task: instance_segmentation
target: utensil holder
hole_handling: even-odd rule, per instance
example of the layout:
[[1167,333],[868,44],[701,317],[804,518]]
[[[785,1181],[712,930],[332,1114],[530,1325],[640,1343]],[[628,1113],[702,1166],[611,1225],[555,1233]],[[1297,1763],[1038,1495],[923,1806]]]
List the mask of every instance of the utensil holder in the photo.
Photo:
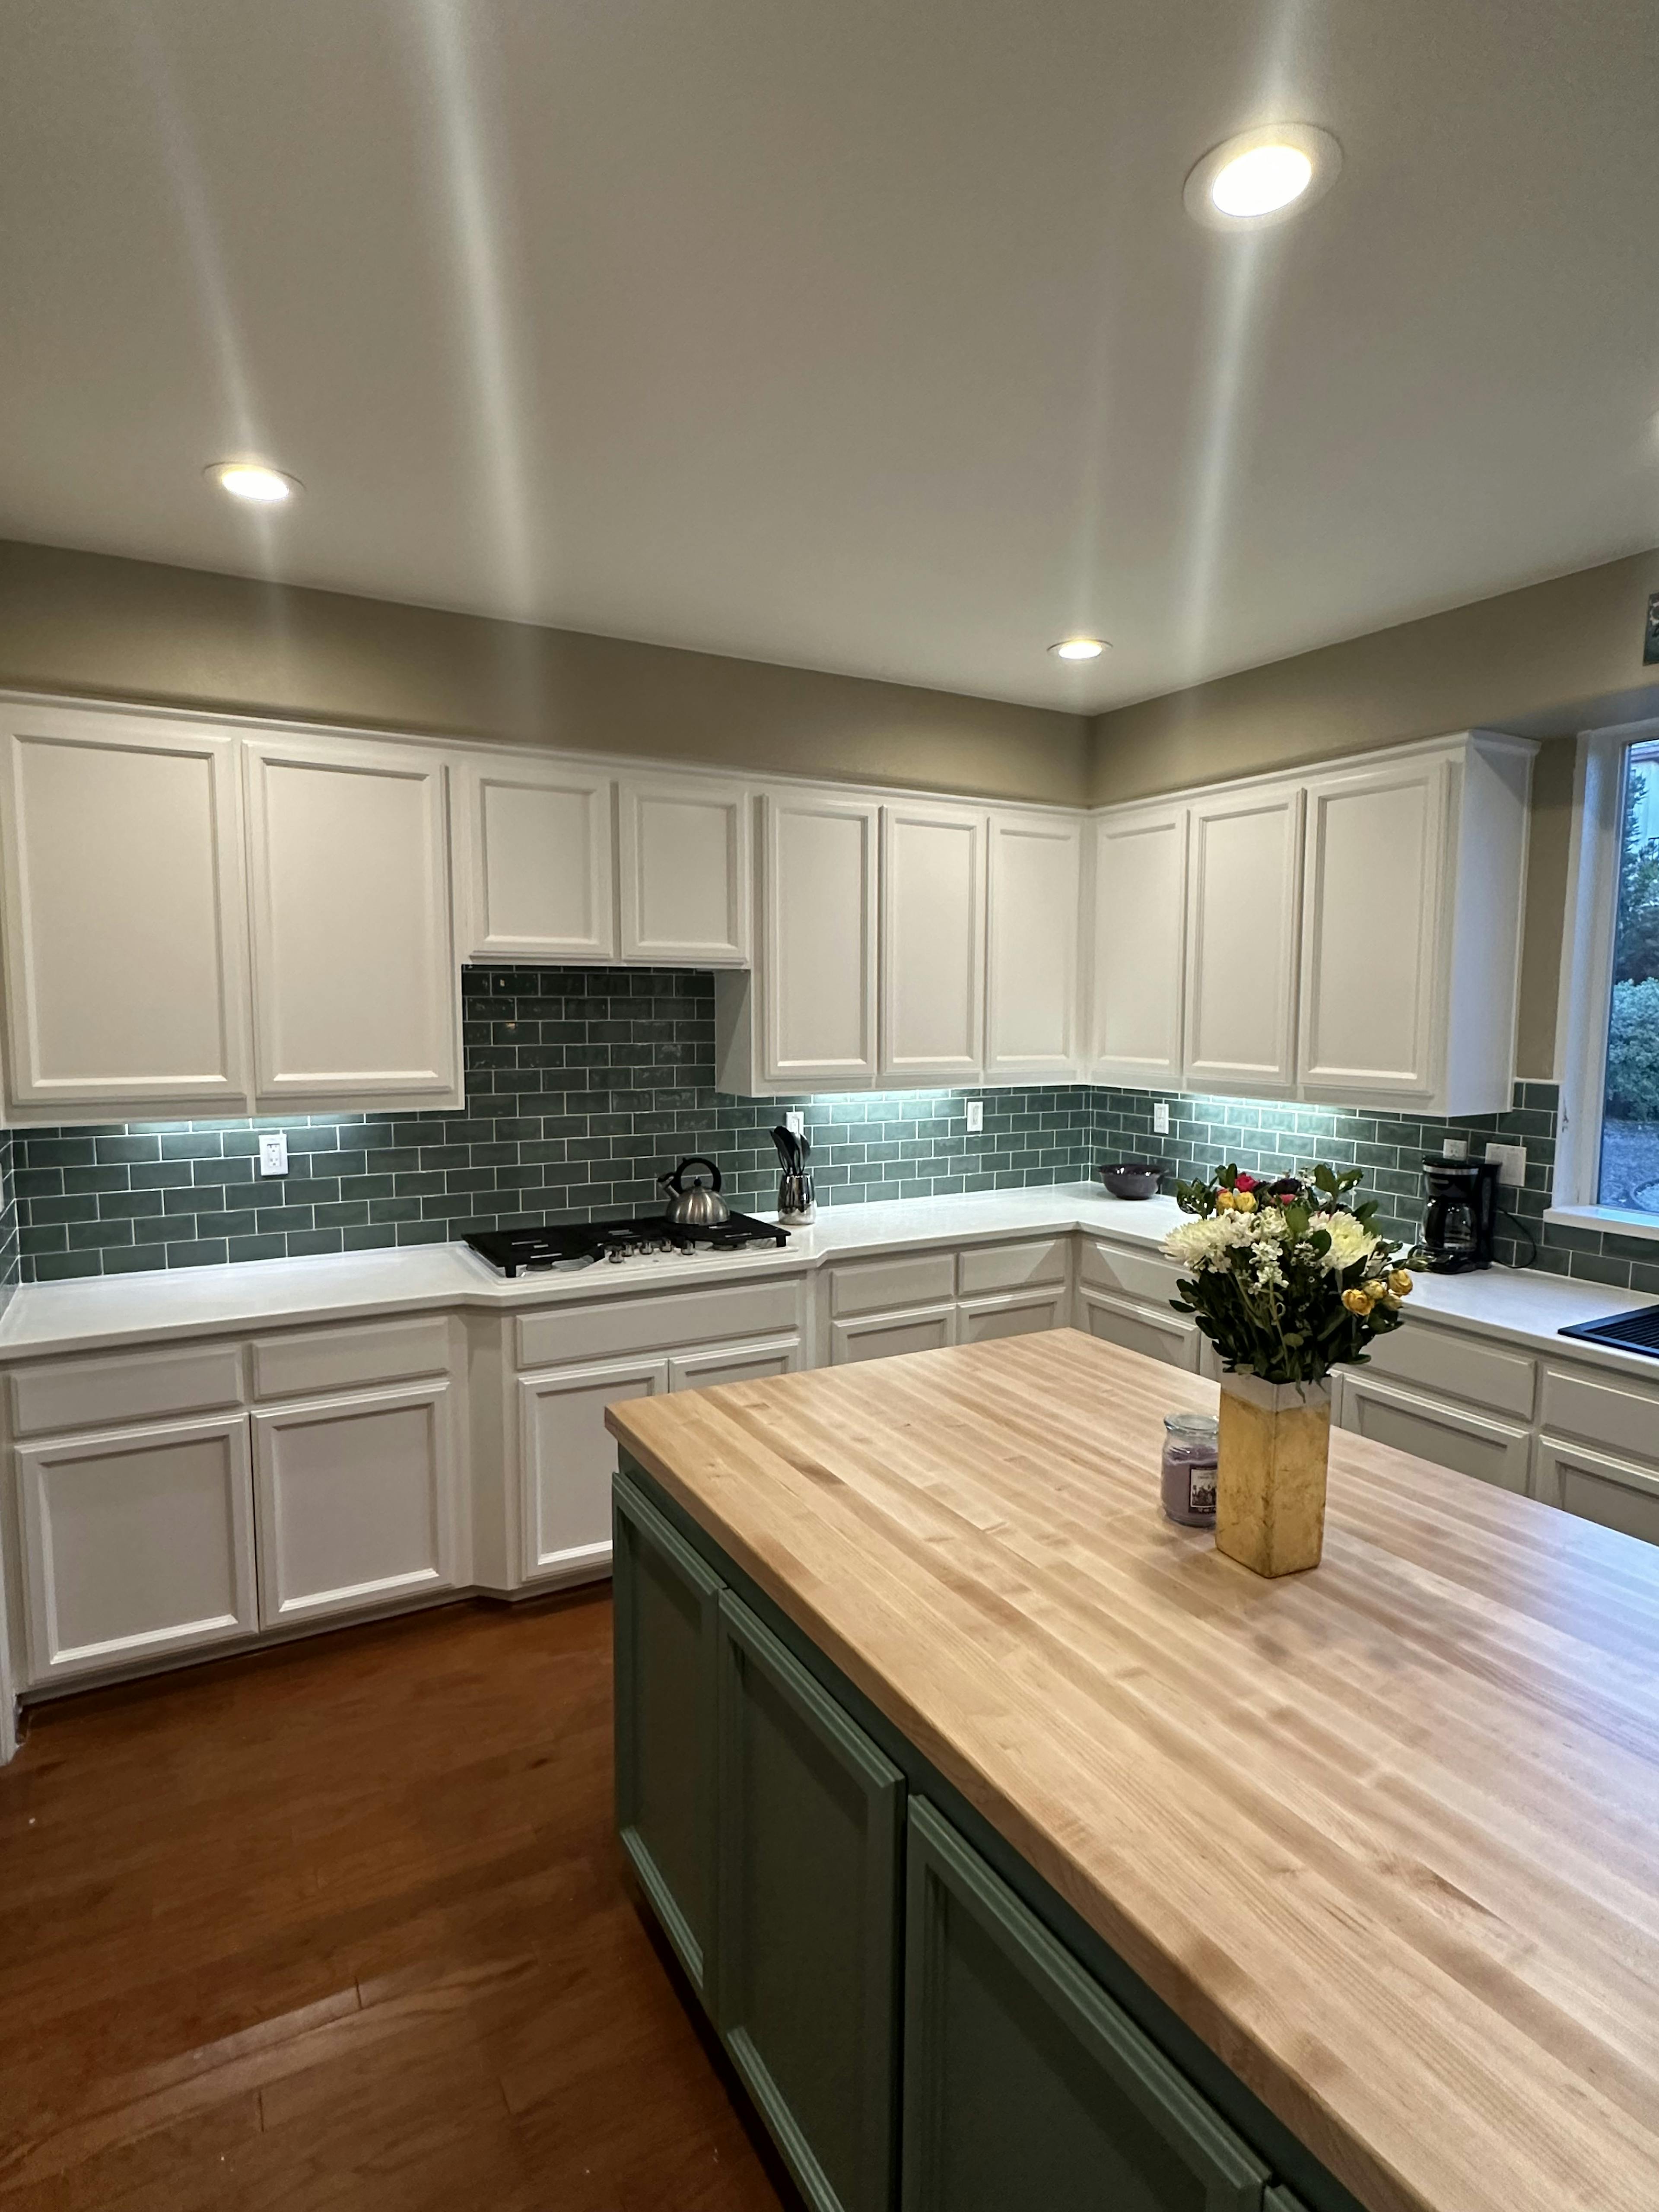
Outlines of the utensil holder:
[[780,1178],[777,1208],[778,1221],[781,1226],[805,1225],[815,1220],[816,1206],[813,1178],[809,1172],[785,1173]]

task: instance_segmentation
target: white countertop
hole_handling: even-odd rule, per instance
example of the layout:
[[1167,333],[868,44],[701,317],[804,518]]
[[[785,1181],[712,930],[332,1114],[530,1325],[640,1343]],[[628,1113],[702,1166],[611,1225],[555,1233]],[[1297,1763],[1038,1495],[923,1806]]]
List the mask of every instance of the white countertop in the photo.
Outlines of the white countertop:
[[[910,1249],[1085,1231],[1155,1249],[1180,1216],[1172,1197],[1127,1202],[1088,1183],[825,1208],[811,1227],[793,1232],[787,1249],[730,1255],[665,1256],[506,1279],[461,1243],[21,1285],[0,1319],[0,1364],[53,1352],[433,1309],[502,1311],[817,1269],[818,1266]],[[1643,1294],[1501,1267],[1468,1276],[1418,1276],[1412,1316],[1659,1378],[1659,1362],[1559,1337],[1561,1326],[1656,1302]]]

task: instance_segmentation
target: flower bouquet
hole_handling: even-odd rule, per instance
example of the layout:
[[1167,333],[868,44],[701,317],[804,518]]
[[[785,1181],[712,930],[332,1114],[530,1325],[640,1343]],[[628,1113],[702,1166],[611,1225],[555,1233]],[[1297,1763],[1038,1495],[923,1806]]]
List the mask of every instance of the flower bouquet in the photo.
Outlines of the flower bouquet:
[[1399,1326],[1413,1278],[1401,1263],[1407,1251],[1376,1233],[1375,1201],[1350,1203],[1362,1173],[1320,1164],[1308,1176],[1261,1180],[1229,1165],[1210,1180],[1177,1183],[1177,1204],[1191,1218],[1170,1232],[1163,1249],[1192,1272],[1177,1284],[1176,1310],[1194,1314],[1198,1328],[1220,1354],[1224,1366],[1216,1533],[1218,1547],[1264,1574],[1290,1573],[1316,1564],[1321,1553],[1329,1425],[1329,1371],[1334,1364],[1364,1363],[1370,1340]]

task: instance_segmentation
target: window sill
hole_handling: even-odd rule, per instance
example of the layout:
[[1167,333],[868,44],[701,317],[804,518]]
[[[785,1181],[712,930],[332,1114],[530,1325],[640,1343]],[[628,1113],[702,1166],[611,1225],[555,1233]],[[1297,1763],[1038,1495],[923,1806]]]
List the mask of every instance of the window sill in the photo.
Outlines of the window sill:
[[1659,1241],[1659,1215],[1602,1206],[1564,1206],[1547,1208],[1542,1217],[1547,1224],[1567,1226]]

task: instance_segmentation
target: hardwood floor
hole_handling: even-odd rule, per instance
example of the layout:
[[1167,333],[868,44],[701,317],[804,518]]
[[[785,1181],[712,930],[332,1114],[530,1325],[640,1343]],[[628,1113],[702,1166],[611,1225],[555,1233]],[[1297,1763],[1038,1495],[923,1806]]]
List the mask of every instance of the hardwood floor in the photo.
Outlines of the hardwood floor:
[[16,1762],[0,1771],[0,2205],[5,2212],[770,2212],[799,2205],[635,1899],[611,1828],[611,1604],[603,1592],[527,1608],[467,1606],[318,1639],[40,1710]]

